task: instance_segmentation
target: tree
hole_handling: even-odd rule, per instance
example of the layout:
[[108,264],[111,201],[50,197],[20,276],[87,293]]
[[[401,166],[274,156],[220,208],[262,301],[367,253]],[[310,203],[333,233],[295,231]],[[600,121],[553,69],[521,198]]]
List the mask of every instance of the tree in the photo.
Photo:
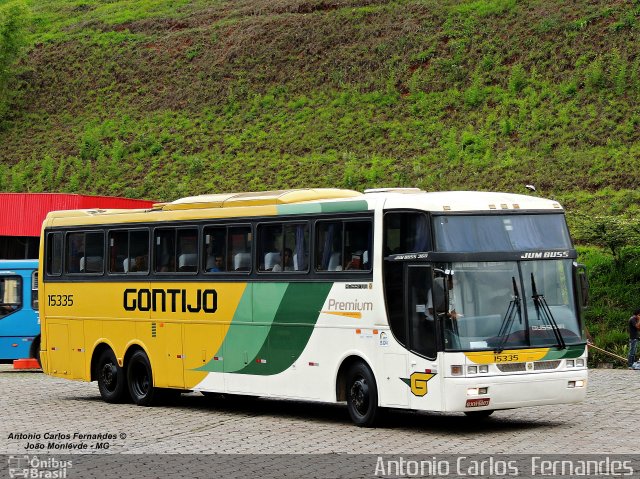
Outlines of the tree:
[[620,250],[625,246],[640,244],[640,224],[638,220],[633,220],[618,216],[597,215],[595,216],[583,216],[576,218],[576,222],[573,230],[573,235],[578,242],[602,247],[608,249],[611,253],[617,265],[620,260]]

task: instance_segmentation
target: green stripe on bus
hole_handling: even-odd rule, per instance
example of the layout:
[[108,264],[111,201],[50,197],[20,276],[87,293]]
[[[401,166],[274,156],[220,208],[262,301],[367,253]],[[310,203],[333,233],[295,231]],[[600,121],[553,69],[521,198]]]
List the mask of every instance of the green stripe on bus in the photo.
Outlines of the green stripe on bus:
[[333,283],[291,283],[287,289],[270,330],[267,339],[258,353],[248,365],[238,372],[242,374],[269,375],[277,374],[287,369],[297,360],[307,344],[317,321],[321,309],[331,289]]
[[569,346],[563,350],[552,349],[540,360],[553,360],[567,358],[565,359],[577,358],[581,356],[585,351],[586,345],[578,345],[576,346]]
[[214,356],[223,358],[222,362],[213,360],[196,370],[214,372],[234,372],[242,369],[254,358],[265,342],[271,326],[288,286],[288,283],[267,283],[261,284],[249,283],[241,299],[228,331],[219,350]]

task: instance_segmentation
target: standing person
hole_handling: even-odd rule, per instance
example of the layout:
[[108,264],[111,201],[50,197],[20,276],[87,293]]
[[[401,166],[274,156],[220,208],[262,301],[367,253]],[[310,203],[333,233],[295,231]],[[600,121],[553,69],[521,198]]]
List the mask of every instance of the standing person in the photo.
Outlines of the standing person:
[[635,356],[637,347],[638,339],[638,329],[640,329],[640,309],[638,309],[633,312],[633,315],[629,318],[629,322],[628,326],[629,330],[629,344],[628,367],[632,369],[632,366],[635,361]]

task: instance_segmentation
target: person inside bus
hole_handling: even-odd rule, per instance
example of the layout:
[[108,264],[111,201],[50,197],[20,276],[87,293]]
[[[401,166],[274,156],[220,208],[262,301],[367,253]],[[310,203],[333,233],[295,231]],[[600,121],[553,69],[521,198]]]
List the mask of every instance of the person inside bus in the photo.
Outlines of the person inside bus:
[[[459,309],[461,308],[456,308],[457,301],[454,286],[453,274],[447,274],[446,279],[438,278],[434,281],[434,287],[429,291],[427,308],[430,315],[435,318],[436,315],[440,317],[446,316],[448,318],[455,320],[463,316]],[[446,303],[446,296],[443,287],[444,282],[445,283],[448,291],[448,306]],[[434,312],[434,297],[435,299],[435,315]]]
[[206,270],[209,272],[221,272],[225,270],[224,265],[224,260],[223,256],[218,254],[219,255],[215,255],[214,261],[213,265],[209,268]]
[[175,259],[172,257],[170,257],[161,263],[162,265],[159,270],[159,272],[175,272]]
[[132,272],[147,272],[148,270],[148,262],[147,255],[140,255],[135,257],[135,260],[132,266],[131,271]]
[[[454,285],[453,274],[449,273],[445,278],[435,278],[432,289],[428,291],[427,306],[428,315],[430,319],[434,319],[439,318],[443,319],[445,334],[445,344],[449,347],[456,347],[458,343],[458,329],[457,320],[463,316],[459,308],[456,307],[457,303]],[[446,283],[448,294],[443,291]]]
[[282,255],[282,265],[278,263],[275,264],[272,269],[273,272],[290,271],[294,271],[293,264],[293,256],[291,248],[285,248]]

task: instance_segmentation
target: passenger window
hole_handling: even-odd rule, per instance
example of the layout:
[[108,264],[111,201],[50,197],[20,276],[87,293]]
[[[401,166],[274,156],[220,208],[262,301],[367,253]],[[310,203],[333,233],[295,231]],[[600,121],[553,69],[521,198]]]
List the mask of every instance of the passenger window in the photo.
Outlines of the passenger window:
[[230,227],[228,230],[228,245],[227,249],[233,259],[233,269],[236,271],[241,271],[246,272],[251,271],[252,266],[251,262],[252,240],[251,226],[243,226],[241,227]]
[[120,230],[109,232],[109,272],[114,273],[148,273],[149,269],[149,234],[148,230]]
[[204,270],[208,273],[221,273],[237,271],[241,271],[246,272],[251,270],[251,230],[250,226],[210,226],[203,229],[203,252]]
[[260,225],[258,235],[260,247],[258,251],[259,271],[281,272],[308,271],[309,243],[309,230],[308,223],[302,223],[268,224]]
[[203,244],[204,252],[203,256],[204,260],[204,268],[205,272],[219,273],[224,272],[229,270],[226,235],[227,227],[205,227],[203,231],[204,239]]
[[12,275],[10,276],[0,276],[0,319],[22,308],[22,278],[18,276]]
[[62,272],[62,252],[63,248],[62,235],[61,233],[50,233],[47,235],[46,250],[46,270],[48,275],[60,275]]
[[179,272],[196,272],[197,270],[198,259],[197,246],[197,229],[179,229],[177,232],[177,263]]
[[316,250],[316,265],[318,271],[370,271],[372,262],[372,223],[368,220],[344,220],[340,221],[323,221],[317,223]]
[[78,232],[67,234],[66,257],[66,273],[102,273],[104,260],[104,234],[101,232]]
[[433,249],[431,239],[431,235],[429,225],[426,214],[418,212],[388,212],[384,218],[384,257],[391,255],[403,253],[410,253],[430,251]]
[[149,230],[135,230],[129,232],[129,251],[128,256],[130,268],[129,271],[133,273],[148,273],[149,269]]
[[172,228],[170,229],[159,229],[155,231],[155,271],[168,273],[173,272],[196,272],[198,263],[197,244],[197,228]]
[[175,253],[175,229],[166,230],[155,230],[155,272],[176,272]]
[[32,273],[31,299],[32,309],[37,312],[39,305],[38,295],[39,285],[39,281],[38,272],[37,270]]

